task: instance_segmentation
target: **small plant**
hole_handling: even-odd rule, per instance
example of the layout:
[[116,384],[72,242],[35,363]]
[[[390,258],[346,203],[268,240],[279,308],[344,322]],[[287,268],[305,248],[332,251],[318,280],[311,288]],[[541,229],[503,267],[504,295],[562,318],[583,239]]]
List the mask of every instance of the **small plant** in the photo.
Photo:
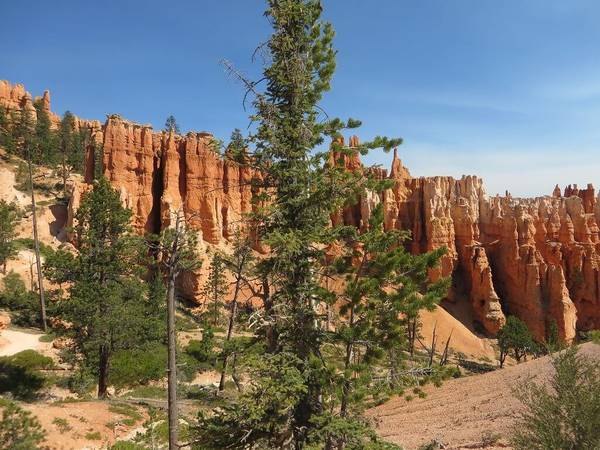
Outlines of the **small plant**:
[[85,437],[88,441],[89,440],[97,441],[102,439],[101,433],[99,431],[91,432],[92,431],[85,433]]
[[72,428],[69,424],[67,420],[64,418],[55,417],[52,422],[59,430],[61,433],[65,433],[72,430]]
[[501,436],[499,433],[495,433],[489,430],[487,430],[483,432],[481,439],[481,444],[483,448],[488,447],[493,445],[499,442]]
[[109,409],[110,412],[121,415],[127,417],[119,421],[128,426],[133,426],[136,422],[140,421],[143,417],[138,411],[135,407],[125,403],[115,403],[110,406]]

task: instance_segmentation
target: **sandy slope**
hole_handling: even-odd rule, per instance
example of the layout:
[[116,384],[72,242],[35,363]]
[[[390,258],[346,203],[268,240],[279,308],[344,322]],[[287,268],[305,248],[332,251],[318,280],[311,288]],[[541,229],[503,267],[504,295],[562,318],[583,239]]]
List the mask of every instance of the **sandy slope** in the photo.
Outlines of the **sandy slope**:
[[[513,388],[528,377],[535,376],[542,380],[551,373],[551,362],[549,356],[482,375],[473,376],[447,381],[439,389],[429,385],[425,390],[428,394],[426,398],[407,401],[402,398],[396,398],[385,404],[369,411],[369,415],[379,422],[378,433],[387,440],[402,445],[408,450],[416,448],[435,439],[442,442],[452,449],[471,448],[486,448],[472,446],[482,441],[482,436],[487,433],[496,433],[502,436],[500,443],[505,445],[515,419],[515,415],[520,409],[521,405],[514,397],[512,392]],[[585,354],[600,360],[600,345],[592,344],[584,344],[581,351]],[[503,448],[498,446],[489,448]]]
[[4,345],[0,345],[0,356],[10,356],[12,355],[28,349],[39,350],[48,345],[41,342],[39,340],[42,334],[38,334],[9,329],[0,331],[0,337]]

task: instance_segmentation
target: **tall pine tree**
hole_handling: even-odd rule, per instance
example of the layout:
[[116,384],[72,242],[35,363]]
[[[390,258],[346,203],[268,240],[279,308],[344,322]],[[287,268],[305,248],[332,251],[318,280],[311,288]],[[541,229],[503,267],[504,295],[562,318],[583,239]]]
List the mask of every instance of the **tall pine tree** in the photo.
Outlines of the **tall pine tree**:
[[[345,206],[355,203],[366,190],[382,191],[390,182],[377,180],[367,172],[347,172],[344,167],[344,158],[379,148],[388,151],[400,144],[402,140],[379,137],[352,148],[344,146],[340,137],[343,130],[361,126],[359,121],[324,118],[319,103],[330,84],[335,68],[334,32],[331,25],[321,20],[322,7],[319,0],[269,0],[266,15],[274,30],[267,44],[269,64],[263,70],[264,92],[259,89],[260,84],[246,80],[229,62],[224,63],[232,74],[241,79],[254,99],[256,130],[248,139],[255,149],[249,162],[261,175],[255,182],[256,198],[254,223],[258,223],[259,239],[269,247],[269,253],[257,263],[258,279],[263,280],[264,307],[258,320],[257,337],[264,337],[266,353],[256,364],[249,388],[237,401],[208,418],[202,418],[197,433],[199,448],[277,448],[376,449],[394,447],[380,441],[362,415],[370,385],[368,380],[377,369],[381,356],[389,347],[402,345],[402,308],[421,294],[439,298],[445,284],[430,286],[422,277],[437,263],[441,252],[425,255],[422,260],[412,260],[403,249],[397,232],[385,233],[382,228],[381,210],[376,211],[369,233],[361,237],[347,227],[330,227],[330,216]],[[363,261],[359,266],[335,264],[342,271],[336,275],[347,281],[344,293],[327,289],[323,279],[332,274],[326,251],[337,243],[346,243],[341,260]],[[343,305],[339,326],[334,333],[322,325],[325,307]],[[334,142],[332,152],[318,150],[326,139]],[[415,274],[410,292],[403,284],[411,278],[406,272]]]
[[59,317],[72,325],[66,332],[72,339],[73,350],[81,357],[84,368],[98,377],[98,397],[107,397],[111,356],[118,350],[134,348],[144,343],[164,337],[161,311],[152,301],[154,297],[148,294],[146,284],[139,277],[144,273],[142,256],[145,248],[139,239],[130,234],[130,211],[122,206],[118,192],[114,190],[106,179],[102,178],[93,185],[93,190],[83,196],[80,206],[75,215],[74,232],[78,253],[73,255],[65,251],[57,251],[46,263],[49,278],[57,284],[68,283],[68,297],[60,303]]

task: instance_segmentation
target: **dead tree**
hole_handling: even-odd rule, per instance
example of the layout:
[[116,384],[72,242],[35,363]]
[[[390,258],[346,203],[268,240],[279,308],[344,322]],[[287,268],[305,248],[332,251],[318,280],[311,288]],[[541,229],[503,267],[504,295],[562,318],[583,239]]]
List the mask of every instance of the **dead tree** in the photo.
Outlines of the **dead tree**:
[[[241,236],[240,231],[237,231],[234,243],[234,250],[232,256],[226,259],[226,266],[233,276],[235,281],[233,297],[231,301],[227,332],[223,352],[222,368],[218,390],[220,392],[224,390],[226,373],[228,366],[228,360],[229,358],[227,346],[231,340],[237,312],[238,299],[244,279],[244,275],[247,270],[252,258],[252,251],[248,239]],[[235,361],[235,351],[233,355]]]
[[40,318],[43,331],[47,333],[47,327],[46,310],[43,280],[42,266],[41,262],[40,251],[37,222],[37,212],[35,196],[33,184],[33,165],[32,160],[33,158],[31,146],[28,142],[25,142],[28,168],[29,184],[31,191],[32,221],[34,244],[34,250],[36,258],[36,264],[38,283],[38,288],[40,308]]
[[180,208],[174,214],[174,226],[163,231],[158,241],[152,243],[158,259],[162,265],[164,276],[167,282],[167,323],[168,345],[168,413],[169,435],[169,450],[175,450],[179,448],[178,443],[177,371],[176,366],[176,348],[177,344],[175,320],[175,298],[176,282],[181,272],[193,270],[199,267],[200,263],[196,254],[197,242],[197,235],[188,229],[185,215]]

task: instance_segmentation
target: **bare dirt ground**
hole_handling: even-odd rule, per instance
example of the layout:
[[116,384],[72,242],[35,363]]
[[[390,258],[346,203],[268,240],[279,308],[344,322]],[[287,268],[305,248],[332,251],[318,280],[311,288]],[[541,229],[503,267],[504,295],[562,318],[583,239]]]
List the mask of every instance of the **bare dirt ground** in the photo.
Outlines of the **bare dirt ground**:
[[436,307],[433,312],[423,311],[420,315],[422,323],[421,334],[426,345],[430,345],[434,326],[437,334],[436,348],[439,353],[443,352],[446,341],[450,338],[450,342],[449,346],[455,353],[459,352],[479,360],[492,361],[496,360],[496,353],[491,343],[492,340],[480,337],[465,325],[472,322],[469,317],[464,320],[459,320],[441,307]]
[[[396,398],[383,405],[369,411],[369,416],[378,422],[378,433],[382,438],[403,446],[408,450],[415,449],[436,439],[450,449],[483,448],[508,448],[508,438],[517,413],[522,409],[520,404],[513,394],[513,390],[517,385],[530,377],[543,381],[552,373],[551,360],[549,356],[482,375],[471,376],[447,381],[439,389],[429,385],[424,389],[427,394],[426,398],[407,401],[403,398]],[[589,343],[581,347],[581,353],[600,360],[600,345]],[[501,435],[499,441],[486,447],[480,445],[486,436]]]
[[[21,404],[24,408],[30,411],[36,416],[47,433],[46,443],[52,450],[105,449],[117,440],[128,438],[132,431],[140,427],[144,419],[139,420],[128,426],[121,422],[128,417],[109,410],[111,403],[98,401],[50,404],[45,403],[27,404]],[[140,414],[145,415],[144,410],[139,410]]]
[[0,356],[11,356],[22,351],[31,349],[34,350],[39,351],[46,347],[51,347],[50,343],[45,343],[38,341],[43,334],[25,332],[23,331],[11,329],[5,329],[0,331],[0,338],[2,341],[0,344]]

